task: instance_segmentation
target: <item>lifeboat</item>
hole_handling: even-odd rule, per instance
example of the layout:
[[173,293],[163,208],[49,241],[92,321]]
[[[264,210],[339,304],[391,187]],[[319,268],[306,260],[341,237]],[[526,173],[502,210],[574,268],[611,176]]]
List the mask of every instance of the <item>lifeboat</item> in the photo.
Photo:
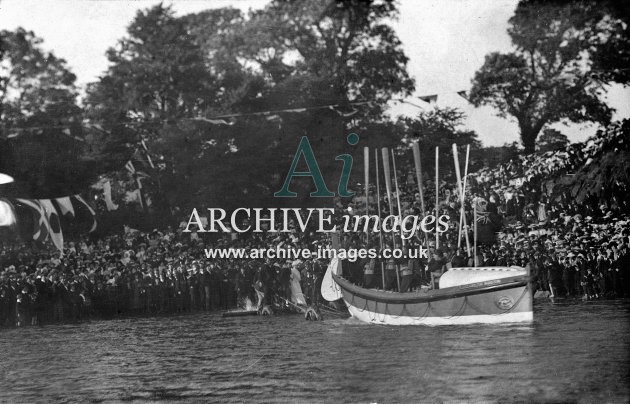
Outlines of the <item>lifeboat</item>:
[[531,284],[532,279],[524,267],[479,267],[453,268],[443,274],[439,281],[439,289],[434,289],[403,293],[363,288],[351,283],[340,275],[340,264],[338,259],[334,259],[329,266],[322,283],[322,295],[327,300],[343,299],[351,316],[366,323],[393,325],[426,325],[430,326],[445,325],[514,323],[533,323],[533,296]]

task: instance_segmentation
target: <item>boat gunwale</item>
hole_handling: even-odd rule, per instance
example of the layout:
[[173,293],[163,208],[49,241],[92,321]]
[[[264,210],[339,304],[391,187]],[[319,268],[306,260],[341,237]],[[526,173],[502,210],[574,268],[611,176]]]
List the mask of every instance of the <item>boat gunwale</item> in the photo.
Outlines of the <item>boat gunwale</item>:
[[481,294],[527,286],[531,280],[531,276],[523,275],[483,281],[474,283],[455,286],[441,289],[416,292],[392,292],[379,290],[367,289],[361,287],[353,284],[344,278],[336,274],[332,274],[333,278],[341,288],[350,293],[366,300],[387,303],[411,304],[416,303],[426,303],[436,301],[445,300]]

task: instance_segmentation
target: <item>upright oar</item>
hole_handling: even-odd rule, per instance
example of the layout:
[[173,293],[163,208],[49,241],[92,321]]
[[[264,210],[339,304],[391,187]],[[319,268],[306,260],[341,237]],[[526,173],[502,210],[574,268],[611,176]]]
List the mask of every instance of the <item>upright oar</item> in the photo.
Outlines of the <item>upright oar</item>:
[[[457,248],[460,249],[461,248],[462,228],[466,225],[464,204],[465,202],[465,189],[462,184],[459,162],[457,147],[455,143],[452,144],[453,151],[453,155],[457,181],[460,204],[460,215],[458,235],[458,243]],[[470,246],[468,240],[467,234],[466,233],[467,249],[467,253],[470,254]]]
[[[382,152],[384,171],[386,185],[388,197],[388,201],[390,216],[394,216],[393,204],[392,197],[392,190],[390,166],[388,150],[387,148],[382,148]],[[397,282],[398,290],[400,290],[400,282],[399,275],[397,270],[395,270]],[[392,240],[393,248],[396,248],[396,240],[394,235],[392,233]]]
[[[392,197],[392,190],[391,177],[389,156],[388,149],[384,147],[382,150],[382,154],[384,171],[386,190],[389,209],[390,216],[394,216],[394,213]],[[393,238],[394,247],[395,249],[395,238]]]
[[435,215],[436,224],[435,228],[436,246],[435,245],[436,251],[439,247],[439,233],[438,229],[439,227],[437,224],[439,216],[439,146],[436,146],[435,151]]
[[[381,252],[382,252],[383,246],[382,226],[381,219],[381,214],[380,191],[379,166],[378,157],[378,151],[379,150],[375,149],[375,156],[376,178],[376,194],[378,214],[379,232],[379,243]],[[381,259],[381,264],[382,284],[384,290],[385,288],[385,275],[384,264]]]
[[402,235],[403,235],[402,222],[402,214],[400,198],[400,192],[398,183],[397,178],[397,174],[396,161],[393,149],[391,150],[392,164],[393,162],[394,183],[396,192],[397,206],[398,210],[399,222],[401,234],[401,245],[404,250],[405,244],[405,240]]
[[[467,180],[469,161],[470,149],[470,145],[467,145],[464,176],[463,181],[463,193],[465,198],[467,187]],[[467,228],[468,227],[466,218],[465,213],[462,217],[463,223],[463,229],[466,230],[464,234],[466,242],[468,257],[470,254],[470,243]]]
[[424,217],[426,216],[426,212],[425,205],[423,189],[423,181],[421,160],[420,151],[418,142],[414,142],[412,145],[416,175],[420,200],[422,215]]
[[473,217],[474,223],[473,227],[474,231],[474,245],[473,254],[474,254],[473,258],[474,266],[476,267],[478,266],[477,251],[477,237],[478,239],[477,230],[477,198],[473,198]]
[[[369,147],[364,147],[364,172],[365,194],[365,215],[369,217],[369,165],[370,167],[369,160]],[[370,246],[369,245],[369,230],[367,225],[366,227],[366,245]]]
[[[419,195],[420,200],[422,217],[426,217],[426,211],[424,198],[422,169],[420,151],[418,142],[414,142],[412,145],[412,149],[414,158],[414,162]],[[426,245],[428,246],[428,237],[427,233],[422,232],[424,233]]]

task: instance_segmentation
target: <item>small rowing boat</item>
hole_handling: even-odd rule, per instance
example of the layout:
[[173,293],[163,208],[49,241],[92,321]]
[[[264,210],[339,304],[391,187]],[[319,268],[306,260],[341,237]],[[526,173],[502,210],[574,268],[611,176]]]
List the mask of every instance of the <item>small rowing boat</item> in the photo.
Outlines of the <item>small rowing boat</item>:
[[222,313],[222,317],[234,317],[253,316],[258,315],[258,310],[235,310],[231,311],[225,311]]

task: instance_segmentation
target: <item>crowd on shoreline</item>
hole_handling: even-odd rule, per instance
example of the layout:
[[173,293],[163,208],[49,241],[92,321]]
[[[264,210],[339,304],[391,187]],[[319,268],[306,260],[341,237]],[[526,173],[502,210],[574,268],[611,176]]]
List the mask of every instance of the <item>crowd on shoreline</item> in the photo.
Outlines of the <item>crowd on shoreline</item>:
[[[92,242],[86,237],[81,242],[69,242],[63,255],[53,250],[42,251],[38,248],[28,248],[25,244],[3,245],[0,253],[0,326],[15,325],[28,325],[77,321],[88,318],[108,318],[121,316],[150,315],[225,310],[255,302],[260,306],[275,303],[283,305],[292,299],[291,281],[296,278],[301,282],[311,301],[315,298],[313,281],[315,273],[320,279],[326,266],[318,263],[303,264],[298,267],[304,277],[297,270],[299,263],[280,259],[261,261],[230,259],[206,259],[204,252],[207,242],[218,248],[251,248],[268,242],[255,237],[233,241],[229,237],[205,241],[182,231],[169,229],[147,233],[132,230]],[[256,290],[260,292],[261,302]]]
[[[96,240],[87,237],[67,244],[63,254],[23,243],[3,244],[0,250],[0,326],[39,324],[121,316],[232,309],[244,301],[259,301],[259,305],[284,304],[288,301],[318,304],[319,286],[327,265],[324,260],[246,259],[206,259],[203,247],[210,245],[215,248],[256,248],[282,245],[296,249],[331,243],[327,235],[313,232],[265,233],[206,238],[195,233],[183,233],[181,227],[142,232],[128,229],[123,233]],[[596,298],[630,296],[630,217],[626,199],[627,183],[600,195],[592,195],[582,203],[575,202],[569,193],[552,193],[547,180],[588,164],[612,148],[624,147],[622,130],[615,127],[584,143],[569,145],[566,150],[524,157],[492,169],[484,169],[470,175],[464,210],[469,226],[473,219],[472,202],[479,207],[477,263],[482,266],[499,265],[527,266],[538,278],[538,289],[547,291],[553,296],[574,296]],[[381,266],[369,261],[348,263],[346,272],[352,281],[368,287],[378,287],[383,276],[387,278],[388,287],[395,288],[396,271],[407,267],[410,279],[403,287],[408,290],[430,284],[431,273],[438,274],[452,266],[475,265],[471,249],[466,249],[465,237],[459,238],[459,197],[453,184],[442,184],[438,211],[451,217],[449,230],[441,235],[438,249],[433,237],[415,239],[414,243],[430,246],[430,258],[411,264],[398,261],[398,267],[383,265],[386,274],[379,273]],[[401,215],[422,215],[417,186],[408,180],[400,189]],[[353,233],[342,236],[342,246],[366,247],[365,234]],[[338,212],[362,212],[365,201],[357,198],[349,203],[338,200]],[[431,184],[425,184],[428,212],[435,212]],[[296,298],[290,286],[297,281],[305,295]],[[414,168],[402,165],[397,176],[403,179]],[[388,200],[381,198],[383,218],[389,213]],[[376,212],[376,198],[370,198],[370,214]],[[370,246],[379,247],[378,238],[372,237]],[[385,237],[384,243],[391,246],[392,240]]]

